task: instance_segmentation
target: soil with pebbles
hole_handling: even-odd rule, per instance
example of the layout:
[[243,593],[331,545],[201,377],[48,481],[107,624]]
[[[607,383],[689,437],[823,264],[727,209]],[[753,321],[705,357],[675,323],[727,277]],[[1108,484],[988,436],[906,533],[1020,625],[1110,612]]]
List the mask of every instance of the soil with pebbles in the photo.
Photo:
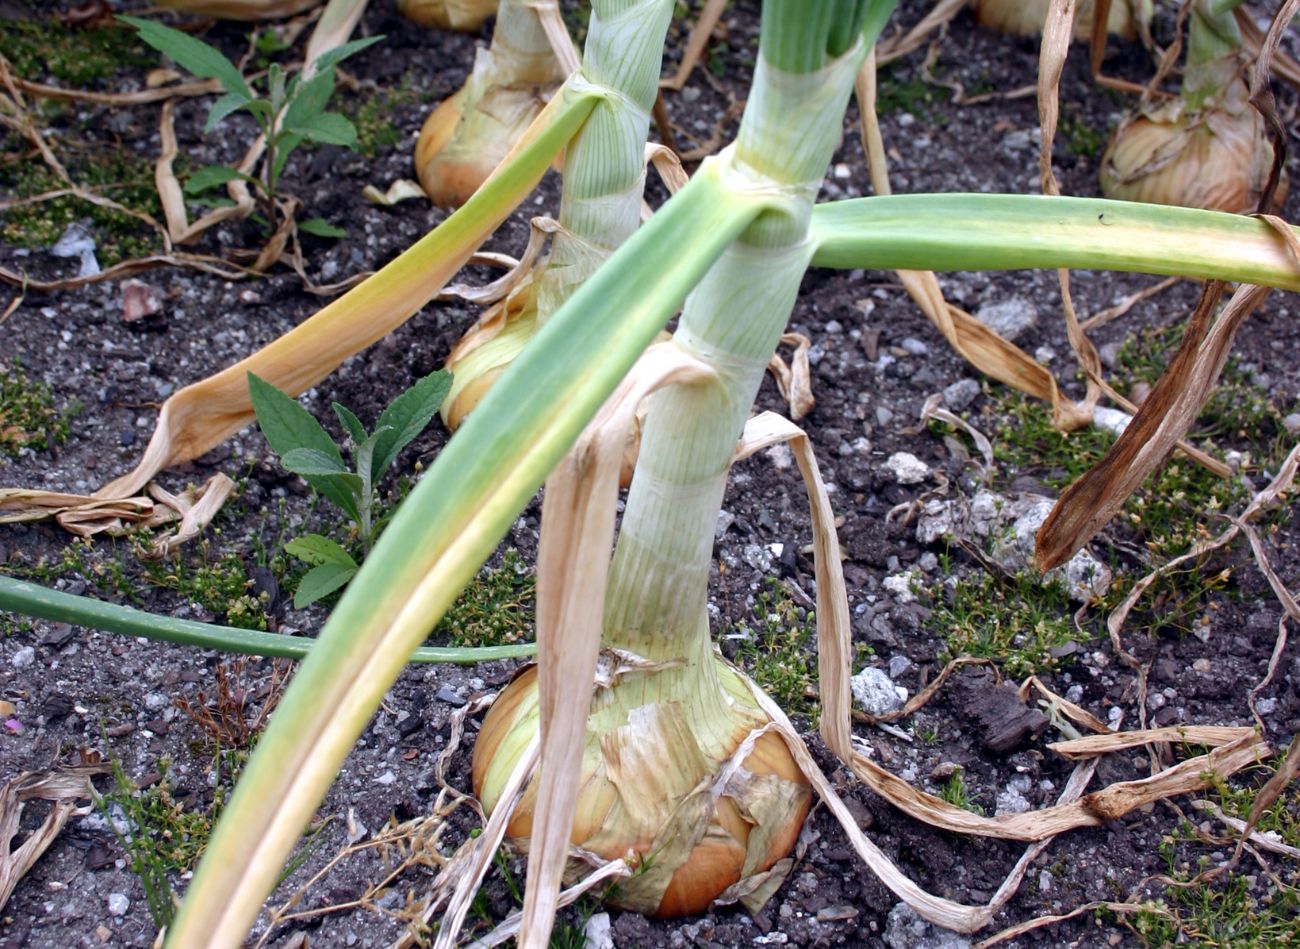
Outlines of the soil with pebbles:
[[[938,483],[899,484],[885,464],[893,452],[910,451],[960,493],[974,493],[972,469],[937,436],[914,427],[925,397],[959,382],[966,414],[982,425],[993,388],[950,351],[888,273],[811,271],[791,324],[811,338],[816,409],[806,420],[839,515],[855,637],[912,692],[936,672],[944,645],[921,606],[883,585],[885,578],[913,566],[939,584],[938,545],[918,545],[911,526],[885,516]],[[0,355],[84,406],[65,446],[0,462],[4,483],[87,492],[132,466],[149,436],[159,400],[276,338],[322,305],[291,273],[236,284],[190,270],[166,269],[142,276],[166,300],[163,314],[137,324],[121,321],[120,285],[110,282],[52,294],[29,293],[4,323]],[[10,631],[0,642],[0,697],[16,705],[21,730],[0,735],[0,778],[70,760],[82,747],[116,758],[130,777],[156,776],[166,758],[174,796],[197,807],[211,801],[212,763],[196,724],[172,704],[210,686],[221,655],[9,616]],[[479,37],[416,30],[376,2],[360,28],[388,39],[348,63],[355,79],[419,90],[391,111],[400,142],[369,160],[333,146],[299,153],[285,179],[311,214],[346,223],[348,237],[335,241],[307,238],[307,271],[325,281],[380,266],[446,216],[416,200],[381,209],[361,198],[362,186],[410,176],[410,148],[427,108],[461,84]],[[835,821],[819,809],[807,824],[797,865],[777,896],[754,918],[734,908],[667,923],[612,911],[615,946],[947,945],[937,934],[912,930],[892,894],[861,865]],[[318,811],[330,818],[311,853],[275,896],[278,904],[356,832],[428,812],[438,791],[432,764],[448,739],[451,714],[470,697],[505,685],[517,666],[500,661],[473,668],[411,667],[392,688]],[[924,49],[891,66],[882,88],[909,91],[911,112],[895,105],[882,116],[897,191],[1036,191],[1037,117],[1032,97],[954,106],[943,88],[917,86]],[[108,822],[98,813],[72,823],[17,889],[0,917],[0,949],[151,944],[156,931],[142,891]],[[1206,597],[1201,636],[1151,638],[1132,632],[1174,723],[1250,724],[1245,695],[1266,673],[1281,610],[1245,551],[1237,548],[1229,588]],[[775,451],[736,466],[716,545],[711,607],[716,630],[750,618],[770,576],[808,596],[813,588],[806,500],[788,460]],[[922,714],[933,741],[906,741],[880,731],[861,731],[882,765],[933,791],[946,763],[963,766],[970,795],[987,808],[1047,806],[1064,785],[1070,767],[1043,748],[1047,736],[1004,753],[990,752],[962,710],[960,688],[943,690]],[[1166,864],[1156,848],[1178,819],[1172,808],[1155,805],[1101,828],[1061,836],[1033,865],[994,928],[1123,895]],[[303,484],[280,468],[256,429],[159,479],[173,491],[218,471],[242,478],[240,494],[207,535],[210,559],[235,551],[253,571],[259,552],[322,520]],[[881,798],[855,787],[811,734],[811,744],[873,840],[924,888],[971,904],[989,900],[1022,851],[1018,844],[955,837],[902,816]],[[304,404],[332,427],[331,400],[371,420],[394,395],[438,366],[476,312],[464,305],[435,303],[307,394]],[[683,144],[708,138],[749,80],[756,38],[757,4],[746,0],[728,9],[708,66],[666,102]],[[999,302],[1038,312],[1018,342],[1050,363],[1071,394],[1079,395],[1053,273],[944,274],[940,280],[950,299],[972,311]],[[936,72],[973,90],[1011,90],[1034,80],[1036,43],[983,31],[963,13],[942,43]],[[1300,389],[1295,297],[1278,294],[1252,319],[1236,350],[1265,396],[1285,414],[1296,412]],[[1045,680],[1103,717],[1114,707],[1134,721],[1134,675],[1119,662],[1094,615]],[[343,911],[279,928],[268,944],[330,946],[387,946],[403,929],[393,914],[428,875],[413,871],[372,910]],[[156,106],[108,111],[82,105],[59,119],[97,143],[151,159],[158,149]],[[204,102],[189,99],[177,108],[180,149],[197,165],[237,159],[249,130],[236,120],[203,137]],[[1263,697],[1268,740],[1283,748],[1300,728],[1300,653],[1289,645]],[[1092,86],[1080,48],[1068,66],[1061,91],[1072,123],[1107,132],[1117,122],[1123,101]],[[70,537],[49,523],[0,527],[0,562],[13,572],[44,557],[57,560]],[[1095,332],[1098,345],[1115,344],[1146,325],[1182,320],[1195,300],[1195,288],[1182,285]],[[1016,939],[1009,944],[1112,946],[1134,938],[1114,920],[1087,915]],[[869,191],[852,107],[823,197],[859,196]],[[1141,276],[1078,272],[1072,284],[1078,310],[1093,313],[1154,282]],[[377,856],[356,859],[306,892],[306,907],[353,900],[382,870]],[[2,246],[0,263],[46,278],[69,277],[76,266],[37,247]],[[530,216],[558,208],[553,174],[490,245],[520,252]],[[276,630],[310,633],[321,627],[325,609],[299,610],[262,574]],[[1097,155],[1077,155],[1061,144],[1056,155],[1065,193],[1095,195]],[[1290,513],[1268,542],[1282,577],[1300,576],[1300,520]],[[156,613],[221,620],[171,592],[140,583],[135,602]],[[1092,786],[1149,774],[1144,753],[1106,757]],[[436,423],[404,452],[396,468],[406,472],[434,457],[448,436]],[[1139,48],[1113,41],[1107,71],[1140,80],[1150,65]],[[504,545],[535,554],[539,507],[535,501],[517,520]],[[199,246],[210,253],[255,242],[252,227],[224,224]],[[486,913],[498,919],[513,907],[507,883],[494,874],[485,891]],[[233,54],[243,50],[243,27],[221,23],[206,34]],[[270,662],[254,660],[244,674],[253,692],[270,682]],[[2,16],[48,15],[43,5],[9,2]],[[468,785],[468,751],[452,758],[451,780]],[[758,408],[783,408],[771,379],[764,381]],[[681,55],[687,23],[674,24],[668,63]],[[57,584],[75,592],[92,580],[69,572]],[[897,19],[914,23],[926,5],[909,1]],[[976,563],[955,551],[956,569],[971,571]]]

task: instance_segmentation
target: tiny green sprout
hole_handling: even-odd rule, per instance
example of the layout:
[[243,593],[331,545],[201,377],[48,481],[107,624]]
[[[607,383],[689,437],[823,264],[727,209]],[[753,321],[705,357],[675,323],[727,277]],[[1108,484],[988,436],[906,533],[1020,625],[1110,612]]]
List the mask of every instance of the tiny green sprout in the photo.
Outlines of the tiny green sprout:
[[[345,43],[320,55],[308,69],[290,78],[278,63],[272,63],[267,70],[265,95],[259,93],[241,74],[238,67],[214,47],[184,32],[141,18],[122,15],[119,19],[137,28],[141,40],[163,53],[196,77],[217,80],[225,92],[211,104],[204,130],[205,135],[233,113],[245,111],[255,119],[267,145],[259,176],[224,166],[208,166],[197,169],[187,180],[184,190],[190,196],[198,195],[240,178],[253,186],[263,213],[274,229],[278,215],[281,175],[291,153],[305,141],[356,148],[357,130],[345,116],[326,109],[335,87],[335,67],[345,59],[385,38],[376,36]],[[346,232],[317,217],[300,223],[305,232],[322,237],[342,237]]]
[[[313,489],[336,504],[355,525],[363,548],[367,553],[376,535],[375,488],[399,453],[427,427],[448,393],[452,376],[447,370],[439,370],[425,377],[394,399],[380,415],[374,433],[369,433],[354,413],[336,401],[332,407],[349,437],[354,470],[347,469],[341,451],[318,421],[298,402],[273,385],[249,372],[250,399],[265,438],[286,469],[304,478]],[[360,568],[356,560],[341,544],[320,534],[308,534],[295,538],[285,545],[286,552],[312,565],[300,582],[294,597],[295,608],[302,608],[346,585]]]

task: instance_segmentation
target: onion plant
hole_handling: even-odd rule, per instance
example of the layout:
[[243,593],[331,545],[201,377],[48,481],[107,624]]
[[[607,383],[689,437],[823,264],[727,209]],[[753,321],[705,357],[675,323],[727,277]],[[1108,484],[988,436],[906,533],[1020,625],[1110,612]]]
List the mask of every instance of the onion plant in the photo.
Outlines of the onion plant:
[[[1248,59],[1243,55],[1241,34],[1233,12],[1240,0],[1195,0],[1190,7],[1187,46],[1181,89],[1176,96],[1147,101],[1125,116],[1103,156],[1100,176],[1102,191],[1108,197],[1238,212],[1253,210],[1267,181],[1273,161],[1273,150],[1262,115],[1251,104],[1247,79]],[[1285,182],[1277,195],[1285,195]]]
[[[785,325],[806,267],[960,269],[1085,267],[1239,280],[1300,290],[1300,270],[1281,235],[1265,221],[1213,212],[1100,200],[992,195],[928,195],[867,198],[814,206],[816,192],[838,139],[853,77],[893,6],[892,0],[765,0],[755,79],[735,145],[704,163],[685,187],[596,268],[566,269],[563,245],[537,284],[541,301],[551,279],[561,288],[536,329],[404,502],[334,611],[284,697],[224,812],[168,938],[171,946],[238,946],[334,775],[401,668],[680,306],[681,321],[665,352],[690,367],[689,381],[663,388],[651,398],[640,455],[611,566],[607,546],[569,543],[539,574],[539,666],[511,683],[483,726],[473,777],[493,822],[514,836],[576,843],[599,855],[642,860],[644,872],[620,889],[625,904],[658,914],[694,912],[740,879],[757,880],[792,844],[810,802],[810,759],[767,727],[779,710],[711,648],[706,607],[708,562],[726,475],[764,367]],[[653,90],[653,68],[621,57],[601,27],[651,0],[595,0],[584,73],[569,81],[484,188],[416,247],[296,331],[333,364],[312,370],[283,364],[283,340],[228,371],[251,371],[298,392],[373,338],[375,314],[399,323],[437,288],[567,143],[566,204],[576,258],[588,255],[579,221],[603,217],[604,194],[619,194],[621,229],[632,227],[629,168],[612,171],[642,122],[614,109],[632,98],[644,109]],[[566,655],[557,623],[573,602],[597,618],[602,646],[617,660],[594,688],[595,647]],[[180,450],[165,437],[149,450],[154,459],[196,449],[247,417],[245,404],[226,390],[208,422],[191,407],[197,434]],[[553,851],[531,848],[529,896],[557,885]],[[550,485],[543,517],[543,554],[555,534],[549,527],[574,495],[568,481]],[[576,705],[589,715],[561,735],[554,711]],[[584,598],[574,578],[589,569],[609,583]],[[550,922],[542,915],[520,944],[544,946]],[[822,724],[838,731],[829,746],[845,755],[844,724]],[[534,784],[522,768],[548,747]]]
[[[426,119],[418,140],[415,161],[417,175],[425,191],[438,206],[459,207],[475,192],[540,112],[565,75],[537,14],[525,0],[501,0],[490,47],[479,49],[471,71],[463,86],[440,104]],[[403,8],[408,16],[418,17],[426,8],[410,4]]]

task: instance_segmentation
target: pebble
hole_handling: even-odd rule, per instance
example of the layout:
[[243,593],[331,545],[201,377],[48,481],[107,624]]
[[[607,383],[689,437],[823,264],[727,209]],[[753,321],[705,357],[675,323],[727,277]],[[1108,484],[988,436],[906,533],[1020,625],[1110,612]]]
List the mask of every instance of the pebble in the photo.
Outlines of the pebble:
[[924,356],[928,355],[929,351],[927,344],[922,341],[912,337],[905,337],[899,344],[902,349],[910,355],[917,356]]
[[1278,699],[1271,697],[1267,697],[1258,700],[1256,703],[1256,709],[1261,716],[1269,716],[1276,712],[1278,704]]
[[32,666],[35,661],[35,649],[31,646],[26,646],[17,650],[11,658],[10,663],[13,668],[18,669],[22,669]]
[[908,603],[915,602],[917,598],[912,588],[918,579],[918,575],[913,571],[909,570],[886,577],[882,583],[883,588],[892,594],[901,603]]
[[1202,657],[1193,662],[1192,667],[1195,672],[1202,673],[1207,673],[1211,671],[1212,667],[1211,661],[1207,658]]
[[449,686],[442,686],[435,695],[437,699],[445,703],[459,707],[465,705],[466,701],[462,695],[456,690]]
[[882,406],[878,406],[875,411],[876,420],[880,426],[885,427],[892,421],[894,416],[892,411],[886,407]]
[[1026,813],[1033,807],[1024,795],[1032,785],[1031,779],[1026,775],[1017,775],[1011,779],[1006,788],[997,796],[996,815]]
[[969,949],[971,943],[961,935],[934,925],[920,918],[913,909],[903,901],[893,907],[888,916],[883,941],[889,949]]
[[930,474],[930,467],[909,452],[895,452],[886,462],[885,467],[897,483],[903,485],[916,484],[924,481]]
[[610,915],[602,912],[594,914],[589,918],[584,928],[584,949],[614,949],[614,942],[612,934],[612,923]]
[[107,907],[110,915],[120,917],[125,915],[129,909],[130,905],[128,897],[122,893],[115,892],[110,894],[107,899]]
[[1098,350],[1098,354],[1101,361],[1106,368],[1114,369],[1118,362],[1121,349],[1121,343],[1117,342],[1112,342],[1101,345]]
[[975,315],[979,320],[1007,341],[1015,341],[1036,326],[1038,322],[1038,314],[1032,303],[1021,297],[1011,297],[1005,300],[983,306]]
[[980,384],[975,379],[963,378],[943,388],[943,400],[945,405],[953,411],[960,411],[966,409],[981,393]]
[[1294,436],[1300,435],[1300,413],[1290,413],[1283,420],[1283,426],[1289,436]]
[[904,655],[895,655],[890,658],[888,665],[888,674],[891,680],[900,678],[907,674],[915,667],[910,658]]
[[851,678],[851,689],[855,700],[864,711],[875,717],[886,715],[902,707],[903,699],[890,677],[883,670],[868,666]]
[[1128,413],[1112,408],[1100,406],[1094,409],[1093,420],[1094,426],[1117,437],[1122,434],[1133,418]]
[[381,785],[386,786],[394,784],[396,780],[395,774],[391,771],[386,771],[376,778],[375,782]]

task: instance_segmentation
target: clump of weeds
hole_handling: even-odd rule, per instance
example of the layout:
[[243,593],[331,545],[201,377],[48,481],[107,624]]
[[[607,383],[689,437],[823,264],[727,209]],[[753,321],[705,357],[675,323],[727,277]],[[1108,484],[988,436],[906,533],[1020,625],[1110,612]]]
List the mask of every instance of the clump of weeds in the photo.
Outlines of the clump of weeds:
[[29,378],[18,358],[8,365],[0,364],[0,453],[16,457],[22,449],[48,450],[67,441],[71,421],[81,410],[80,402],[73,400],[58,408],[51,388],[43,382]]

